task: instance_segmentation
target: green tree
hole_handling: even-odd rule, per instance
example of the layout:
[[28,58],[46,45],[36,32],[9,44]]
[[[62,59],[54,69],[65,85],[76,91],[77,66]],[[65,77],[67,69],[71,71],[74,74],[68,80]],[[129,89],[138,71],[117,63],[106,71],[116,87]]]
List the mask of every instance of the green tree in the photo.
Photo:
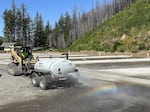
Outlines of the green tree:
[[64,38],[67,43],[68,40],[70,35],[71,23],[71,18],[68,12],[66,12],[65,16],[65,20],[64,33]]
[[40,13],[37,13],[35,18],[34,25],[34,43],[35,41],[34,45],[37,46],[44,47],[46,43],[47,40],[45,35],[44,28],[43,20],[41,15],[38,14]]
[[49,21],[48,21],[45,27],[45,34],[46,38],[44,38],[48,40],[46,41],[45,39],[46,43],[46,46],[51,47],[52,45],[52,28]]
[[73,40],[77,39],[78,35],[78,31],[77,33],[78,29],[78,23],[77,10],[75,6],[73,12],[72,25],[72,33],[71,31],[72,37],[72,41],[75,41]]
[[30,40],[31,36],[30,31],[31,29],[30,28],[31,20],[29,14],[27,12],[26,8],[24,4],[22,4],[20,10],[18,12],[18,17],[17,15],[18,19],[17,18],[18,22],[17,20],[18,25],[17,23],[18,28],[18,32],[17,30],[19,36],[18,36],[19,41],[20,39],[22,40],[18,42],[22,43],[21,44],[21,45],[26,46],[28,46],[30,42],[31,38]]
[[12,10],[5,10],[3,14],[4,24],[4,35],[6,39],[7,37],[8,42],[15,42],[15,38],[14,35],[15,37],[14,28],[14,19],[13,15]]
[[65,19],[63,15],[61,15],[58,22],[59,28],[60,33],[64,33],[64,29],[65,25],[64,27],[65,23]]
[[0,37],[0,46],[3,42],[2,37]]
[[29,32],[30,32],[29,26],[31,22],[31,20],[27,12],[26,8],[24,4],[22,4],[20,9],[17,9],[15,4],[14,1],[13,1],[11,9],[7,10],[5,10],[3,14],[4,24],[4,36],[7,40],[9,42],[17,42],[18,45],[22,45],[25,46],[29,43],[30,39],[29,38],[31,37]]

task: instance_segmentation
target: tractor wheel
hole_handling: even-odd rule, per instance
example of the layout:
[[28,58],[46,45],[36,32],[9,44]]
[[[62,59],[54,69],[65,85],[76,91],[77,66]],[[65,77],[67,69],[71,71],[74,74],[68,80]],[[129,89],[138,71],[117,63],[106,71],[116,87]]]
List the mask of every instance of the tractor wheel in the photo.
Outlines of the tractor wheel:
[[47,90],[48,89],[48,85],[46,79],[46,77],[45,76],[41,76],[40,79],[39,85],[42,90]]
[[33,72],[31,76],[31,81],[34,87],[38,87],[39,85],[39,78],[40,78],[38,74],[34,72]]
[[8,64],[7,68],[7,72],[11,75],[15,76],[18,75],[18,68],[16,64],[15,63],[12,63]]

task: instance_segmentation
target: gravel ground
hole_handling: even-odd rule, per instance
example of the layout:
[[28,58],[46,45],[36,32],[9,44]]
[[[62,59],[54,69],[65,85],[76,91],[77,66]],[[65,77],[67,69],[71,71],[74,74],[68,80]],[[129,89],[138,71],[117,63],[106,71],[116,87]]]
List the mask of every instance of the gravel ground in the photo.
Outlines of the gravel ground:
[[[26,87],[24,88],[28,88],[30,95],[28,93],[28,98],[32,98],[34,94],[35,96],[36,94],[36,98],[27,100],[28,99],[23,99],[20,97],[25,97],[26,92],[17,98],[18,101],[5,105],[1,105],[0,108],[0,112],[149,112],[150,110],[150,100],[149,102],[150,96],[150,89],[148,88],[135,86],[128,84],[117,84],[110,82],[102,81],[94,79],[85,78],[81,78],[81,82],[82,82],[79,86],[75,87],[59,89],[55,90],[49,90],[42,92],[41,91],[37,89],[33,89],[32,87]],[[22,90],[17,90],[17,94],[19,94],[23,92]],[[10,93],[11,97],[15,96],[17,95],[11,94]],[[6,95],[4,97],[7,99]]]
[[[29,78],[24,76],[20,76],[16,77],[8,75],[6,72],[6,65],[1,65],[0,68],[0,74],[2,74],[2,77],[0,77],[0,112],[149,112],[150,110],[150,100],[149,102],[150,96],[150,89],[146,87],[140,86],[133,86],[132,84],[128,83],[117,83],[99,80],[92,78],[88,78],[82,77],[81,76],[79,85],[75,87],[66,88],[52,89],[45,91],[41,90],[38,88],[33,87]],[[90,69],[86,72],[87,76],[91,75]],[[84,74],[82,70],[81,75]],[[82,67],[78,68],[82,69],[83,65]]]
[[[44,91],[32,86],[31,82],[29,77],[23,76],[18,76],[16,77],[8,75],[6,71],[7,65],[1,63],[0,68],[0,74],[2,75],[0,78],[0,112],[58,112],[149,112],[150,110],[150,87],[145,87],[142,85],[137,85],[132,83],[124,82],[124,83],[119,81],[116,76],[120,76],[123,80],[126,77],[137,78],[141,78],[149,80],[149,73],[150,75],[149,67],[149,63],[138,63],[140,64],[127,63],[126,65],[122,64],[116,65],[106,64],[98,65],[100,64],[82,65],[78,65],[81,75],[79,86],[67,88],[51,89]],[[4,54],[0,59],[1,60],[8,62],[8,54]],[[110,80],[104,81],[101,79],[102,76],[106,76],[104,78],[110,79],[111,78],[115,80],[113,81]],[[96,78],[99,74],[100,78]]]
[[0,73],[2,76],[0,78],[0,105],[11,104],[9,103],[18,102],[27,101],[35,99],[38,97],[51,96],[56,95],[60,91],[59,89],[55,89],[50,91],[45,91],[41,90],[38,88],[33,87],[31,83],[30,78],[25,76],[17,76],[15,77],[7,74],[6,69],[6,65],[0,65]]

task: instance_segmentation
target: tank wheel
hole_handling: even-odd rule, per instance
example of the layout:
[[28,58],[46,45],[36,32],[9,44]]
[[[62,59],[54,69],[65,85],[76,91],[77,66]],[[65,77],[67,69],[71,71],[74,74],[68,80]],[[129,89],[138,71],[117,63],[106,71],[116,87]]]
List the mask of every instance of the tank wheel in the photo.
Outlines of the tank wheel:
[[45,76],[41,76],[40,79],[39,85],[42,90],[47,90],[48,89],[48,85],[46,79],[46,77]]
[[39,85],[39,78],[40,78],[38,74],[34,72],[33,72],[31,76],[31,81],[34,87],[38,87]]
[[16,64],[14,63],[9,63],[7,67],[7,72],[11,75],[15,76],[18,75],[18,71],[17,73],[18,69],[18,68]]

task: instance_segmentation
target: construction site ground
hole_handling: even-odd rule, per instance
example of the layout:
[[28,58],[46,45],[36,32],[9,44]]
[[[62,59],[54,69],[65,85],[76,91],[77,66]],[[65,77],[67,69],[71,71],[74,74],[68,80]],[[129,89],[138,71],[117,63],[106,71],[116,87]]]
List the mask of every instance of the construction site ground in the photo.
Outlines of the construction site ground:
[[[131,54],[123,55],[122,54],[115,56],[111,56],[114,58],[106,57],[101,57],[99,54],[98,57],[92,56],[91,55],[89,60],[89,54],[84,53],[72,54],[72,57],[70,57],[77,66],[80,73],[79,84],[74,87],[67,88],[51,89],[44,91],[38,88],[32,86],[30,78],[25,76],[19,76],[15,77],[8,74],[7,71],[7,65],[10,61],[10,53],[0,53],[0,75],[1,73],[0,82],[0,112],[28,112],[26,111],[33,112],[40,112],[44,111],[47,112],[51,109],[51,112],[71,112],[69,111],[76,112],[91,112],[91,111],[95,112],[99,112],[100,110],[104,112],[124,112],[128,111],[137,112],[142,112],[140,111],[149,112],[150,110],[150,76],[150,60],[148,56],[141,58],[131,58]],[[52,55],[58,56],[62,53],[34,53],[34,55],[42,58],[49,57]],[[74,60],[74,57],[78,57],[78,59]]]

